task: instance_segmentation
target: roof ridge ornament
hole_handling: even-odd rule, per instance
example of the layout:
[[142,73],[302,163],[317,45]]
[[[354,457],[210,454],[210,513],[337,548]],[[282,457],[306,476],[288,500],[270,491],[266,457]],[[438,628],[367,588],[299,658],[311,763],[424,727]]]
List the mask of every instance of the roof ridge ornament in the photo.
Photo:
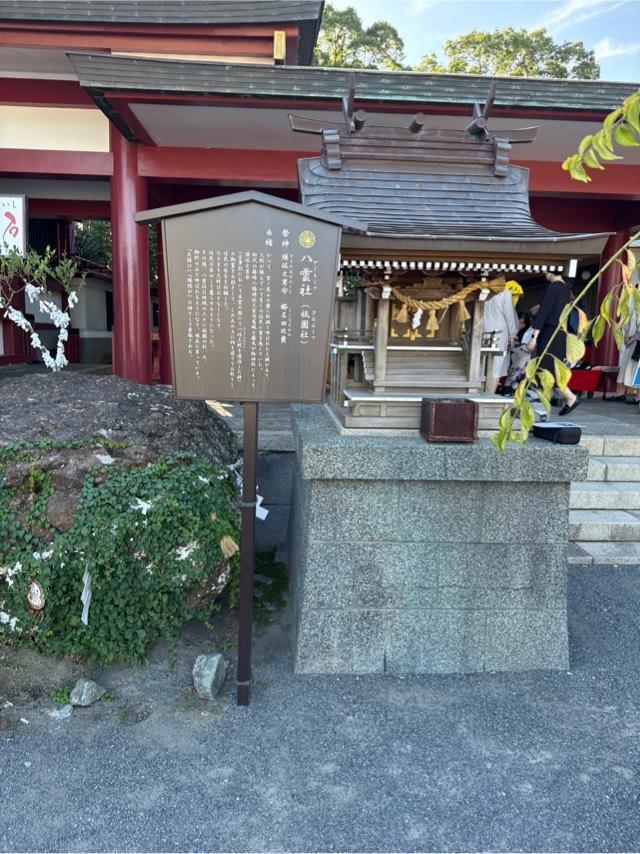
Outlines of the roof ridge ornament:
[[493,79],[484,105],[481,106],[479,102],[475,102],[473,106],[473,121],[466,127],[466,131],[471,134],[479,136],[483,135],[486,137],[492,135],[488,128],[488,119],[495,100],[497,85],[497,81]]
[[366,121],[366,112],[364,109],[354,110],[355,92],[355,72],[349,71],[349,85],[348,94],[342,97],[342,108],[346,126],[349,133],[352,133],[357,130],[361,130],[364,126]]

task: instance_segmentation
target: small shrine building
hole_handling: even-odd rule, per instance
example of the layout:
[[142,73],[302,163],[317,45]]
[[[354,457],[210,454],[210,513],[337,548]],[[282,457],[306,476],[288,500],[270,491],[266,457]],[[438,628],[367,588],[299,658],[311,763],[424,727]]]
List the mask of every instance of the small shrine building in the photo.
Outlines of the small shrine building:
[[[335,69],[310,66],[324,3],[274,1],[108,3],[101,0],[2,0],[0,8],[0,197],[26,195],[29,221],[28,240],[34,247],[73,251],[70,223],[93,218],[110,219],[113,233],[113,269],[95,271],[74,315],[76,359],[111,358],[117,375],[144,383],[152,380],[152,338],[159,339],[159,378],[171,381],[162,274],[150,289],[147,228],[134,224],[135,212],[252,188],[333,211],[364,209],[371,236],[344,235],[343,278],[378,278],[401,293],[412,277],[413,297],[424,302],[447,298],[446,288],[482,280],[483,264],[491,263],[492,273],[531,273],[576,260],[576,275],[591,273],[623,243],[640,220],[640,154],[632,147],[588,184],[573,182],[559,164],[637,86],[627,82],[498,78],[487,133],[474,105],[486,105],[492,80],[480,76]],[[26,336],[6,321],[0,323],[0,364],[31,359]],[[372,373],[372,385],[388,388],[398,355],[387,346],[385,367],[362,360],[359,371]],[[403,323],[402,306],[389,301],[388,338],[417,346]],[[379,176],[391,162],[391,175],[366,191],[357,182],[357,168],[373,159]],[[387,193],[399,162],[410,163],[420,180]],[[419,346],[455,337],[454,310],[429,329],[437,333]],[[460,205],[456,185],[462,167],[485,177],[475,182]],[[607,336],[598,349],[599,364],[615,363],[615,343]],[[370,297],[359,299],[363,330],[379,309]],[[475,388],[475,350],[461,387]],[[600,300],[613,284],[613,271],[600,279]],[[491,198],[493,214],[487,218],[485,208]],[[382,338],[384,315],[376,325]],[[455,153],[463,139],[465,154]],[[346,182],[354,193],[342,193]]]

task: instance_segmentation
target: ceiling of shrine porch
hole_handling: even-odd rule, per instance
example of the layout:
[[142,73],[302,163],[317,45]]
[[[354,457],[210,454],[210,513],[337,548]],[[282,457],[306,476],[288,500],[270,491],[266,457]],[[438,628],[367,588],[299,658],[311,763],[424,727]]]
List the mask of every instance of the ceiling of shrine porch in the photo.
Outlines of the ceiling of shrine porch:
[[[274,108],[261,108],[252,102],[251,107],[183,104],[150,103],[131,100],[124,103],[157,146],[208,148],[254,148],[268,150],[286,150],[319,152],[321,144],[320,135],[293,133],[289,124],[288,113],[321,120],[328,126],[345,121],[339,111]],[[511,153],[511,161],[561,161],[569,154],[575,151],[583,137],[598,130],[599,122],[511,118],[492,119],[489,126],[494,133],[500,129],[514,129],[533,124],[540,128],[534,143],[514,144]],[[416,112],[397,113],[379,112],[367,108],[367,120],[370,124],[392,126],[408,126]],[[427,112],[426,128],[449,128],[462,129],[469,124],[469,116],[431,115]],[[624,152],[625,164],[640,164],[640,149],[627,148]]]

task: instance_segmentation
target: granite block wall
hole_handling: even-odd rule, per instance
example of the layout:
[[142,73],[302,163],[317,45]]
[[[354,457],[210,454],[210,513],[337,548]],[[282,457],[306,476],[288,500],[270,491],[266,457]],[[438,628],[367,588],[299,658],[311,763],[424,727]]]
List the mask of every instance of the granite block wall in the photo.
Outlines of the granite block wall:
[[581,448],[561,448],[538,442],[500,454],[489,444],[433,446],[416,437],[343,435],[319,407],[293,407],[297,448],[289,544],[296,672],[308,673],[431,673],[568,668],[566,589],[569,483],[586,475],[588,454]]

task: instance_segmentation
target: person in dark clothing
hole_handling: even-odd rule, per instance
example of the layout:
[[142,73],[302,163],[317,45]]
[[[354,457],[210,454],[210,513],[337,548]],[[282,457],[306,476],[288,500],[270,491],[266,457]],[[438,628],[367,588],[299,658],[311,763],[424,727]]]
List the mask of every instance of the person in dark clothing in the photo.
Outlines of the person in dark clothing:
[[[532,321],[533,334],[527,347],[532,353],[535,349],[540,355],[544,351],[551,339],[558,324],[562,311],[571,301],[571,294],[570,287],[561,276],[547,273],[546,278],[548,283],[541,301],[539,310]],[[547,353],[542,359],[538,367],[549,370],[554,376],[554,357],[564,361],[566,357],[566,334],[560,329],[551,342]],[[580,399],[567,388],[560,391],[564,404],[559,412],[560,416],[567,415],[579,405]]]

